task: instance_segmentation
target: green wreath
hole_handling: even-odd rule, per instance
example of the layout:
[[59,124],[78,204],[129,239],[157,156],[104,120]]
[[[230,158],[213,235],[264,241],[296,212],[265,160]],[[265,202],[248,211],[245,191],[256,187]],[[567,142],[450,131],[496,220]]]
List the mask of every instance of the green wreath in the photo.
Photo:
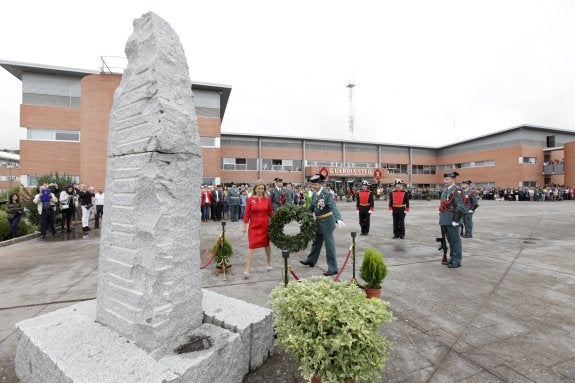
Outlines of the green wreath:
[[[298,252],[306,248],[310,240],[314,239],[316,234],[316,225],[312,214],[303,206],[291,204],[287,204],[277,209],[274,213],[270,220],[269,229],[269,236],[272,243],[281,250],[286,250],[293,253]],[[286,235],[284,232],[284,226],[294,220],[300,223],[300,233],[293,235]]]

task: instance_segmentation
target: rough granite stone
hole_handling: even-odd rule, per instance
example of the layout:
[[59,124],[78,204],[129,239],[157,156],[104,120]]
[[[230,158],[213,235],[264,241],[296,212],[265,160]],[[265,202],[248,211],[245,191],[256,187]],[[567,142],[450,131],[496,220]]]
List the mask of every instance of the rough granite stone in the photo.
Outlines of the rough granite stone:
[[272,311],[234,298],[229,297],[204,289],[202,306],[204,311],[204,322],[215,324],[241,335],[242,349],[242,353],[237,356],[242,358],[242,362],[245,366],[245,373],[260,367],[268,357],[272,351],[273,343],[273,330]]
[[99,270],[97,321],[114,329],[147,351],[152,351],[201,324],[202,320],[199,263],[199,227],[200,217],[199,200],[191,197],[200,186],[202,177],[201,148],[186,58],[176,33],[164,20],[152,13],[148,13],[134,21],[134,32],[125,46],[129,62],[115,95],[110,121],[106,186],[106,212],[101,234],[101,250]]
[[[161,348],[152,353],[147,353],[129,340],[107,327],[95,322],[96,301],[88,301],[50,313],[38,318],[33,318],[17,323],[19,341],[16,356],[16,372],[22,383],[60,383],[64,382],[101,383],[146,383],[181,383],[185,382],[204,383],[240,383],[244,375],[237,356],[241,348],[240,335],[210,324],[204,324],[169,342]],[[187,341],[190,336],[207,337],[210,343],[209,349],[179,355],[173,351]]]
[[[148,152],[201,154],[201,150],[188,66],[183,48],[176,33],[167,22],[150,11],[134,22],[134,31],[127,42],[125,50],[129,63],[123,73],[122,82],[115,92],[113,108],[111,112],[108,142],[108,157],[127,155],[125,154]],[[201,168],[196,171],[201,174]]]

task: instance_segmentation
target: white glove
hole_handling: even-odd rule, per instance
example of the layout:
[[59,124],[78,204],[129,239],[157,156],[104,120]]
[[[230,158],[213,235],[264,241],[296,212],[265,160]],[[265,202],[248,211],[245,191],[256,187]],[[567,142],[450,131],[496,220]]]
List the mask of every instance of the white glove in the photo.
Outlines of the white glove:
[[459,223],[457,222],[452,222],[452,226],[455,227],[459,226]]
[[473,210],[469,210],[468,213],[472,214],[475,212]]
[[342,228],[345,226],[344,222],[341,220],[340,220],[336,221],[336,223],[337,227],[341,229]]
[[371,209],[369,212],[370,216],[372,213]]

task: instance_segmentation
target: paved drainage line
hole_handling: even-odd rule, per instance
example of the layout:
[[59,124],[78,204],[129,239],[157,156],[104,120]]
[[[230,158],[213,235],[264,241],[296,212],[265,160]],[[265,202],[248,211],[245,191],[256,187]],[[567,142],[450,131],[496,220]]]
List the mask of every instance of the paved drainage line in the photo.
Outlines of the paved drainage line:
[[[464,327],[451,346],[449,346],[448,351],[444,357],[439,362],[430,377],[426,381],[426,383],[430,382],[447,358],[452,352],[457,355],[457,353],[453,351],[453,347],[461,338],[467,329],[473,322],[476,318],[478,314],[487,303],[506,277],[511,269],[515,264],[520,256],[524,248],[522,245],[519,250],[504,272],[500,279],[490,292],[486,295],[484,300],[475,312],[473,316]],[[528,237],[533,237],[533,234],[546,211],[542,211],[542,213],[538,218],[535,224],[532,226],[532,230]],[[499,379],[505,380],[489,369],[485,369],[485,371]],[[514,369],[513,369],[517,374],[530,381],[533,381],[527,377]]]
[[[445,358],[448,354],[452,353],[465,360],[496,377],[504,382],[506,381],[504,377],[499,375],[495,372],[489,371],[489,369],[478,362],[456,351],[453,351],[451,346],[435,336],[429,333],[430,330],[426,330],[422,328],[400,314],[393,312],[395,317],[404,321],[411,327],[416,329],[430,338],[434,340],[446,348],[447,350],[446,356],[441,360],[438,366],[439,367]],[[434,372],[435,373],[437,369],[435,369]],[[454,344],[458,342],[456,341]],[[427,381],[429,381],[430,377]]]
[[[91,298],[75,300],[57,301],[57,299],[66,293],[72,288],[77,285],[98,268],[96,265],[91,271],[86,274],[81,278],[60,294],[51,302],[46,303],[17,306],[6,308],[0,308],[0,310],[5,310],[13,308],[33,307],[40,306],[44,306],[31,317],[35,317],[43,311],[47,307],[52,304],[63,303],[71,303],[84,301],[93,299],[95,298]],[[0,341],[0,344],[10,337],[16,330],[14,330],[8,334],[5,338]]]
[[[560,270],[543,267],[538,266],[518,261],[517,260],[516,264],[531,268],[538,270],[546,271],[564,275],[571,276],[575,276],[575,274],[573,273],[567,272]],[[479,256],[483,256],[501,261],[503,259],[488,255],[477,255]]]
[[27,305],[23,305],[8,307],[0,307],[0,311],[5,310],[17,309],[24,308],[40,306],[44,306],[54,304],[69,303],[84,302],[82,301],[92,300],[96,298],[97,297],[90,297],[92,298],[88,298],[69,300],[56,301],[48,302],[31,304]]
[[[65,294],[80,283],[81,282],[89,275],[98,269],[98,266],[95,266],[94,268],[87,273],[81,278],[77,281],[71,285],[64,291],[55,298],[56,299],[47,305],[54,303],[59,298]],[[46,306],[42,308],[35,314],[31,317],[35,317],[43,311],[47,306],[46,304]]]

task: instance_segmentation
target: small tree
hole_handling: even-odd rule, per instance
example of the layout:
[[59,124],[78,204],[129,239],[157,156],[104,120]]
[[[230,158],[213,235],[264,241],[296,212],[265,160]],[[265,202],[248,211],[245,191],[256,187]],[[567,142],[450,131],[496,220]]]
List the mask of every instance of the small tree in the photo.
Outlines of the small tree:
[[381,252],[373,248],[368,248],[365,250],[360,271],[360,276],[366,283],[366,287],[372,289],[380,289],[383,280],[387,274],[387,268],[384,262],[383,257]]

